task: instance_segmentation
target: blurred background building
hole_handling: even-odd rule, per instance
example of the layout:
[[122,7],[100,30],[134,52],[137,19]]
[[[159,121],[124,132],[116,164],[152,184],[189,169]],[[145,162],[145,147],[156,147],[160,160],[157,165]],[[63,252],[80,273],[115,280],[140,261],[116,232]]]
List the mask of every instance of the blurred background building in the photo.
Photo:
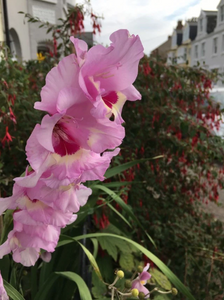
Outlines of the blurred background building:
[[164,53],[160,52],[160,47],[167,44],[169,49],[166,48],[166,54],[167,64],[176,64],[182,66],[194,66],[199,63],[201,67],[203,67],[209,70],[216,70],[223,74],[224,71],[224,0],[218,2],[217,10],[212,11],[202,10],[198,17],[194,17],[186,21],[183,26],[181,19],[177,22],[177,26],[174,28],[169,45],[167,41],[163,44],[151,52],[151,56],[156,53],[164,59]]
[[[69,8],[75,7],[76,1],[74,0],[4,0],[0,0],[0,20],[1,24],[0,31],[0,42],[6,41],[7,44],[7,36],[8,34],[10,48],[13,55],[16,59],[23,60],[36,59],[39,52],[49,52],[53,46],[51,42],[50,43],[51,34],[46,34],[46,28],[39,28],[40,23],[31,23],[24,19],[24,14],[20,14],[17,12],[22,11],[40,19],[41,21],[48,22],[51,24],[56,24],[59,18],[64,19]],[[88,44],[92,44],[93,40],[92,33],[82,33],[82,39],[86,40]]]
[[168,59],[167,58],[167,54],[171,47],[171,36],[168,36],[168,37],[167,41],[166,41],[156,48],[157,49],[152,50],[150,55],[153,56],[157,57],[158,56],[160,57],[164,60]]

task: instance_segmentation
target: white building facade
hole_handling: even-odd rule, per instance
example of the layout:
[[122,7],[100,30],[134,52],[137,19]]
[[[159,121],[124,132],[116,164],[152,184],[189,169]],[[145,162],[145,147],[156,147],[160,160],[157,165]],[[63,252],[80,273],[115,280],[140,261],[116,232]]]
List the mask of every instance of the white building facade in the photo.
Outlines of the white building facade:
[[40,28],[38,23],[31,23],[24,19],[24,14],[18,14],[19,11],[29,14],[51,24],[56,24],[59,18],[64,19],[68,8],[75,5],[75,0],[11,0],[7,0],[8,22],[9,27],[10,45],[11,51],[14,57],[20,60],[24,60],[37,59],[38,48],[47,45],[47,41],[51,38],[51,34],[46,34],[46,29]]
[[224,72],[224,0],[221,0],[217,7],[217,11],[202,11],[198,19],[198,31],[196,39],[192,43],[191,62],[191,66],[197,65],[199,61],[200,65],[209,70],[217,70],[220,72]]

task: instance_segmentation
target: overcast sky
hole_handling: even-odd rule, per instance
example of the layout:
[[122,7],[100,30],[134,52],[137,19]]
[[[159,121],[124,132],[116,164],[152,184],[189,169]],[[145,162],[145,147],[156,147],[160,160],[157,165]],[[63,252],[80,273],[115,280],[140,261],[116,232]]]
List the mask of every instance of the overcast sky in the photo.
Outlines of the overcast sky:
[[[122,28],[128,29],[131,34],[139,35],[142,41],[146,54],[148,54],[166,40],[169,34],[171,35],[178,19],[186,20],[186,19],[199,16],[201,9],[208,10],[215,10],[220,1],[218,0],[91,0],[93,11],[104,16],[104,20],[102,20],[102,34],[96,36],[96,41],[105,45],[109,45],[109,37],[112,32]],[[86,31],[91,30],[90,23],[86,21],[85,26]]]

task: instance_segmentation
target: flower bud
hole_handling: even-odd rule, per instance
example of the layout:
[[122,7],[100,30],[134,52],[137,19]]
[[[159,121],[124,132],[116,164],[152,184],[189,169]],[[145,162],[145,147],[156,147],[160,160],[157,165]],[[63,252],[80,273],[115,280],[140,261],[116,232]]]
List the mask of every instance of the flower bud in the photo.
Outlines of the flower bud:
[[125,283],[125,288],[130,289],[132,286],[132,281],[130,280],[126,280]]
[[134,288],[136,289],[132,289],[131,293],[133,297],[138,297],[139,293],[138,289]]
[[145,294],[142,292],[140,292],[138,296],[140,300],[145,300]]
[[143,272],[143,268],[140,264],[137,268],[137,270],[140,274],[141,273]]
[[124,277],[124,272],[121,270],[119,270],[116,275],[117,275],[118,278],[121,279]]
[[172,290],[172,294],[176,296],[178,294],[178,290],[176,288],[172,288],[171,292]]

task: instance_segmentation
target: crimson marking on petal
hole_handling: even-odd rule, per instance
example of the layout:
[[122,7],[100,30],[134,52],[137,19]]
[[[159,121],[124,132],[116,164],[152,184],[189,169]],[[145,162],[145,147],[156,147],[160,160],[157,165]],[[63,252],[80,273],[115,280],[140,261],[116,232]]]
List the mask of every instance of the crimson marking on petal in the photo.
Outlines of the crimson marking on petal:
[[118,96],[116,92],[114,91],[113,91],[104,96],[102,96],[102,98],[106,105],[110,108],[112,108],[114,103],[115,105],[118,101]]
[[67,116],[65,116],[59,120],[55,126],[53,130],[53,134],[52,139],[53,145],[55,152],[61,156],[69,155],[73,154],[78,151],[80,147],[77,143],[72,134],[72,132],[66,124],[72,123],[75,124],[75,120],[74,119]]

